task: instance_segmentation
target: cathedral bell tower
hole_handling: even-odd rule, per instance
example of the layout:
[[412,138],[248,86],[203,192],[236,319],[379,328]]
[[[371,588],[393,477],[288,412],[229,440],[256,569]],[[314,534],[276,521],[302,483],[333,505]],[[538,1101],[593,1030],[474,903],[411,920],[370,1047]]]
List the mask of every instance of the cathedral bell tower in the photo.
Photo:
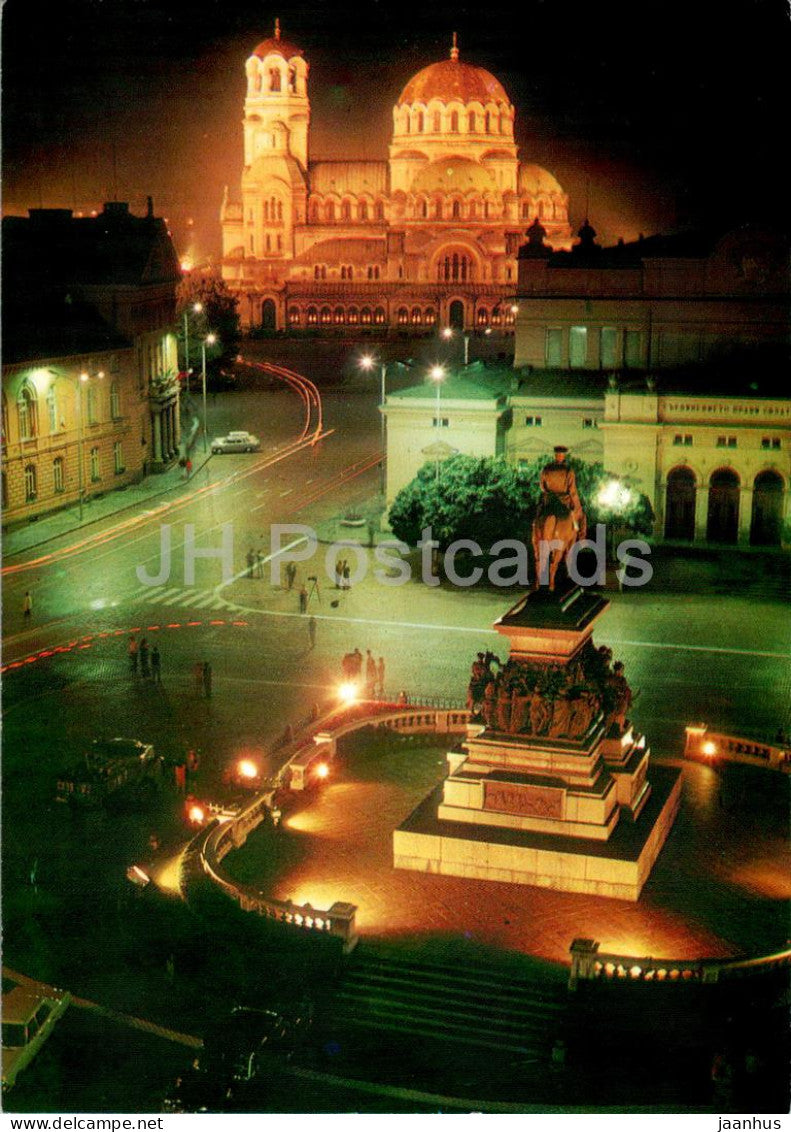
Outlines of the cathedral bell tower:
[[282,38],[279,20],[275,20],[274,36],[257,45],[246,64],[247,90],[244,111],[244,164],[248,168],[260,157],[273,154],[293,157],[304,172],[307,168],[310,109],[307,89],[308,65],[300,48]]

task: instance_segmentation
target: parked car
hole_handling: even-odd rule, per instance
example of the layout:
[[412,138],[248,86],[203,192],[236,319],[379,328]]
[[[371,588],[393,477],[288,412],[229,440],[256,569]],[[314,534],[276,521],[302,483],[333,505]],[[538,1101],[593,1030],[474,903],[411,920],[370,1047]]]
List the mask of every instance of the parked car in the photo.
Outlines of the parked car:
[[99,807],[110,799],[143,802],[147,801],[156,793],[162,774],[162,758],[156,755],[152,745],[137,740],[114,738],[109,740],[95,740],[85,753],[81,763],[60,773],[57,780],[56,800],[80,807]]
[[211,443],[212,453],[251,452],[260,450],[261,442],[258,437],[246,431],[231,431],[226,436],[214,438]]
[[12,1087],[20,1073],[28,1066],[52,1031],[58,1018],[65,1012],[71,1000],[71,993],[43,984],[15,984],[2,994],[2,1087],[4,1091]]

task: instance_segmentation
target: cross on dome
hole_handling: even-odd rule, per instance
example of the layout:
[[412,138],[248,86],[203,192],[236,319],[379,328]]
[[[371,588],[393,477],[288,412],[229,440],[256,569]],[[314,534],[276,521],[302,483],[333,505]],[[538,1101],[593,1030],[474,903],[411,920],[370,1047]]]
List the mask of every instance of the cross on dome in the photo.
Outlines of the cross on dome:
[[454,31],[452,34],[452,45],[450,53],[450,57],[453,61],[457,61],[459,57],[459,50],[457,42],[457,33]]
[[281,37],[280,20],[276,17],[275,19],[274,36],[277,41],[280,41]]

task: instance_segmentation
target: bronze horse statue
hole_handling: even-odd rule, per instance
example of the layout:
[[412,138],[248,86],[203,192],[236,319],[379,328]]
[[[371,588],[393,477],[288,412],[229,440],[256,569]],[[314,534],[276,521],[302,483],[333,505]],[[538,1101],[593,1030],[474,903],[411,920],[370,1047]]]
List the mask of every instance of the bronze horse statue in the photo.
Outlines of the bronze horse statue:
[[[570,552],[580,533],[575,525],[573,516],[568,508],[557,505],[534,518],[532,529],[532,543],[534,554],[536,577],[534,588],[539,589],[546,575],[549,590],[554,591],[557,571],[561,561],[567,562]],[[565,516],[560,511],[566,511]]]

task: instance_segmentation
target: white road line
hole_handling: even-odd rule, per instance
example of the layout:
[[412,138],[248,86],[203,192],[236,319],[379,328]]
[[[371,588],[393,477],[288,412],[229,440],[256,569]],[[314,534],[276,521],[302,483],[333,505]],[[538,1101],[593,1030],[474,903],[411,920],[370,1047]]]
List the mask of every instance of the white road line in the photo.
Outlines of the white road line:
[[293,492],[294,488],[292,487],[285,491],[280,493],[280,498],[283,498]]

